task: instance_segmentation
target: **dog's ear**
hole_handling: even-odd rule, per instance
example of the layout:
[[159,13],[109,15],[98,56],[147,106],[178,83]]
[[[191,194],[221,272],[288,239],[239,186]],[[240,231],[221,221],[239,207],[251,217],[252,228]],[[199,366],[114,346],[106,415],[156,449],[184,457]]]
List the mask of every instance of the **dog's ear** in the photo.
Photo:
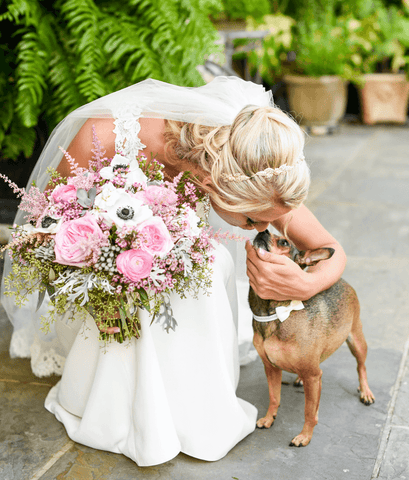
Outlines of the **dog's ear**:
[[297,254],[294,259],[295,263],[296,263],[302,268],[306,268],[307,266],[311,266],[315,265],[320,261],[325,260],[331,258],[335,251],[333,248],[318,248],[320,249],[312,250],[302,251]]

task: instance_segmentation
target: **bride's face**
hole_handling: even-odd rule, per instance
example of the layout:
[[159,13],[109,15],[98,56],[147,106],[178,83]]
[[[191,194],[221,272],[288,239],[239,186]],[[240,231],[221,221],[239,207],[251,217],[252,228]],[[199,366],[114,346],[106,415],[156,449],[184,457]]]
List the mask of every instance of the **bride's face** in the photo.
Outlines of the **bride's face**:
[[241,213],[227,211],[212,203],[213,208],[222,219],[231,225],[239,227],[246,230],[256,229],[257,231],[261,232],[267,229],[270,223],[272,223],[279,218],[290,212],[291,208],[279,204],[267,210],[261,212]]

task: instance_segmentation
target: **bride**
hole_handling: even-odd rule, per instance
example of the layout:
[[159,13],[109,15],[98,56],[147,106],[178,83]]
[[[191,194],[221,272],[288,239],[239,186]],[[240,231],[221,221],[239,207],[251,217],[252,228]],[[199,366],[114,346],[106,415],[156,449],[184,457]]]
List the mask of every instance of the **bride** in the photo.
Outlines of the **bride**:
[[[45,405],[64,425],[71,439],[91,447],[124,454],[141,466],[155,465],[171,460],[180,452],[208,461],[218,460],[255,429],[257,412],[254,406],[236,396],[239,373],[239,342],[245,355],[251,336],[251,314],[246,306],[248,283],[244,278],[247,274],[252,287],[263,298],[304,300],[327,288],[340,278],[345,264],[343,249],[303,204],[309,187],[309,170],[303,155],[304,139],[302,131],[293,120],[274,106],[270,93],[260,86],[232,77],[218,77],[209,84],[196,88],[178,87],[150,79],[95,101],[72,112],[53,132],[30,178],[43,190],[48,182],[47,168],[51,166],[67,177],[71,171],[57,148],[64,147],[80,166],[86,167],[91,156],[93,128],[110,159],[119,150],[127,155],[152,154],[165,166],[165,178],[170,179],[187,169],[198,178],[199,186],[210,198],[210,221],[213,226],[234,232],[238,229],[264,231],[271,223],[301,249],[332,247],[337,251],[331,259],[305,273],[288,259],[255,251],[249,243],[230,242],[228,248],[218,245],[213,270],[211,295],[196,299],[171,296],[172,309],[178,325],[175,332],[167,333],[157,324],[151,325],[147,312],[141,312],[141,338],[130,342],[128,348],[113,341],[104,352],[98,341],[99,331],[90,317],[86,322],[59,319],[52,334],[42,336],[38,327],[39,316],[47,311],[35,312],[35,298],[23,309],[17,309],[10,297],[3,297],[2,302],[15,328],[10,349],[11,356],[31,356],[33,372],[38,375],[63,374],[60,382],[49,391]],[[23,216],[19,212],[16,223],[23,223]]]

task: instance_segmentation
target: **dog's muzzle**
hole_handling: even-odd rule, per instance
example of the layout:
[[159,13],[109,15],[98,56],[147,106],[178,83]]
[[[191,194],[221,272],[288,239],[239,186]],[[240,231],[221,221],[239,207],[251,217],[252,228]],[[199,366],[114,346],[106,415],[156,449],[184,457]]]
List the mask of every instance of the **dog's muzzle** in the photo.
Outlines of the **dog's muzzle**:
[[262,248],[267,251],[269,251],[269,244],[271,235],[269,231],[265,230],[266,231],[260,232],[258,233],[253,241],[253,245],[257,248]]

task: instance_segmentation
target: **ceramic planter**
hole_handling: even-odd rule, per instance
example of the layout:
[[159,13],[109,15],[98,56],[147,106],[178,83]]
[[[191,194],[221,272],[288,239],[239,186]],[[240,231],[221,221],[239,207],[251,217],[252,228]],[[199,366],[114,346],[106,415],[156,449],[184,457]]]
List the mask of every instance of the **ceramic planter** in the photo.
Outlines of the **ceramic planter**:
[[406,122],[407,118],[409,91],[409,83],[406,78],[406,74],[398,74],[381,73],[377,74],[368,74],[363,76],[364,84],[359,90],[361,107],[362,119],[365,124],[386,123],[395,123],[402,124]]
[[310,127],[336,127],[345,114],[347,102],[347,86],[348,82],[337,76],[329,76],[315,77],[286,75],[284,78],[287,88],[288,99],[291,112],[301,124]]

